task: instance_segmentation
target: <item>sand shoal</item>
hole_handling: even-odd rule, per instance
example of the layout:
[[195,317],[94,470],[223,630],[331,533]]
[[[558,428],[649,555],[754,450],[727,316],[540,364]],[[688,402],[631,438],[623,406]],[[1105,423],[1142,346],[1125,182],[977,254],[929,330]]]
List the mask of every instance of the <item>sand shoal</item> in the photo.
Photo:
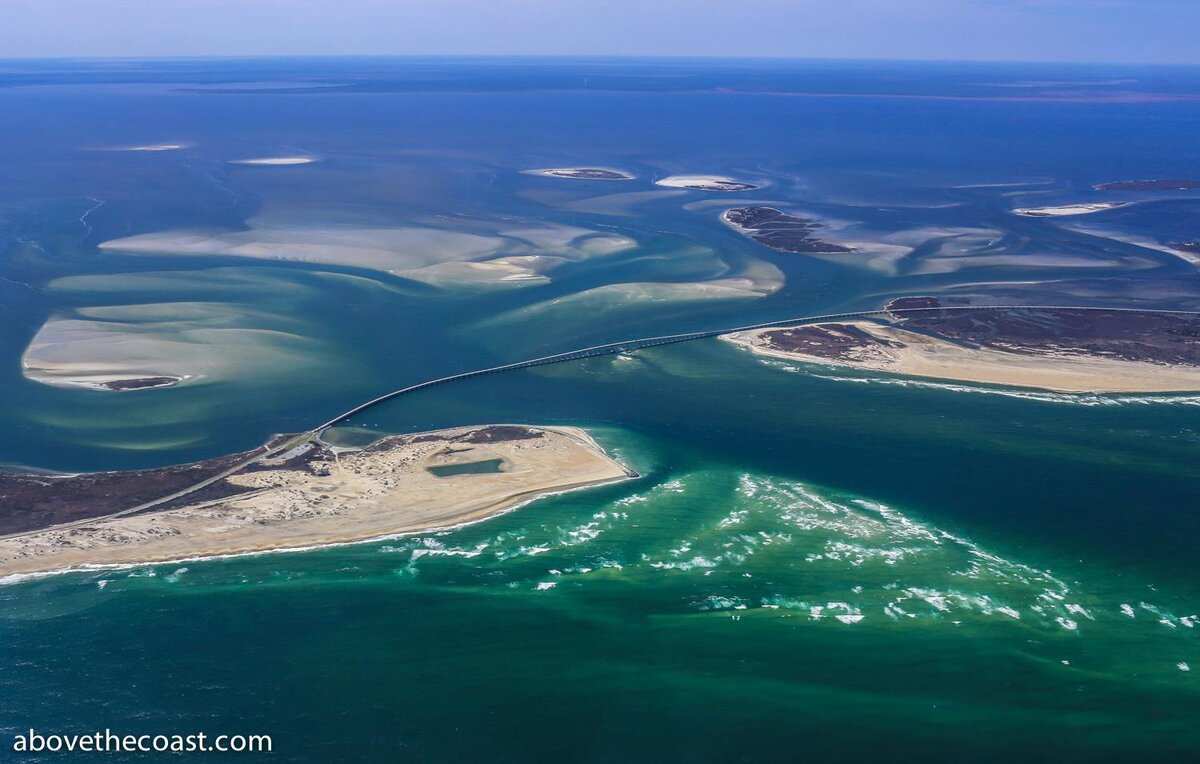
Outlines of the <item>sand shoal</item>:
[[1124,202],[1102,202],[1098,203],[1085,203],[1068,205],[1013,209],[1013,214],[1030,217],[1060,217],[1090,214],[1126,206],[1130,203]]

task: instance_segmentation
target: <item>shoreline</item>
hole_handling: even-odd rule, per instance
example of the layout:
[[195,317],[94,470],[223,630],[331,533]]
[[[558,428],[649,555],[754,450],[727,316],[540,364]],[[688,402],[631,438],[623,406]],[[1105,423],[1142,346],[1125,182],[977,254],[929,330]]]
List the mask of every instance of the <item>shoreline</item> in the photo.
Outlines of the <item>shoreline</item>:
[[[42,576],[305,550],[362,543],[417,534],[447,532],[506,514],[544,497],[633,479],[639,474],[609,456],[585,430],[569,426],[486,425],[453,428],[384,438],[362,448],[331,454],[320,448],[265,470],[234,473],[226,481],[258,490],[162,510],[106,519],[75,528],[46,528],[0,541],[0,585]],[[430,465],[474,465],[464,459],[486,457],[501,459],[504,468],[491,473],[436,477]],[[310,469],[296,469],[296,461]]]
[[128,570],[149,566],[181,564],[281,554],[298,553],[396,540],[424,534],[444,534],[479,524],[514,512],[543,498],[558,496],[635,479],[641,476],[636,473],[604,482],[583,484],[550,491],[536,493],[486,515],[464,519],[445,526],[434,526],[394,532],[361,539],[321,541],[303,546],[274,547],[234,552],[223,552],[168,559],[151,559],[111,563],[85,563],[68,567],[26,572],[0,573],[0,586],[13,585],[32,580],[76,573],[91,573]]

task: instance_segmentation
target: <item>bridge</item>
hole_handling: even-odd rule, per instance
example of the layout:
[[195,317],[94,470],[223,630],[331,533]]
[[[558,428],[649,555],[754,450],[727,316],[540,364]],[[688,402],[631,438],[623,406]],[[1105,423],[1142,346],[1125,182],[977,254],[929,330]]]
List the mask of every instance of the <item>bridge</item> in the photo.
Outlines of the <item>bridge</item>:
[[324,431],[386,402],[430,388],[477,377],[674,344],[739,332],[872,317],[919,314],[940,311],[960,312],[969,311],[1036,310],[1113,312],[1200,316],[1200,311],[1117,307],[1046,305],[975,305],[901,308],[884,308],[811,315],[728,328],[638,338],[602,344],[445,376],[412,385],[389,392],[355,406],[304,432],[254,454],[228,468],[197,483],[162,497],[111,514],[83,519],[41,529],[0,535],[0,540],[27,536],[49,530],[63,530],[119,517],[137,514],[196,492],[263,460],[271,458],[307,442],[318,440]]
[[631,339],[603,344],[441,377],[389,392],[358,405],[328,420],[309,431],[314,436],[361,413],[393,399],[432,387],[475,377],[546,365],[561,363],[714,337],[726,334],[772,328],[783,328],[805,324],[893,315],[915,314],[940,311],[956,311],[1038,310],[1119,312],[1184,315],[1200,315],[1200,311],[1089,306],[1031,305],[974,305],[901,308],[892,309],[884,308],[805,316],[728,328]]

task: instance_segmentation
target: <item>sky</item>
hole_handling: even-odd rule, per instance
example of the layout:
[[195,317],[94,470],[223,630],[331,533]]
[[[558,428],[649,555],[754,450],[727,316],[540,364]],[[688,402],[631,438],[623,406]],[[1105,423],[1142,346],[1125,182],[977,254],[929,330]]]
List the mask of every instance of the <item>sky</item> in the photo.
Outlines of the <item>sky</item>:
[[1120,62],[1200,65],[1200,0],[2,0],[0,7],[0,58],[321,55],[490,55],[755,56],[811,58]]

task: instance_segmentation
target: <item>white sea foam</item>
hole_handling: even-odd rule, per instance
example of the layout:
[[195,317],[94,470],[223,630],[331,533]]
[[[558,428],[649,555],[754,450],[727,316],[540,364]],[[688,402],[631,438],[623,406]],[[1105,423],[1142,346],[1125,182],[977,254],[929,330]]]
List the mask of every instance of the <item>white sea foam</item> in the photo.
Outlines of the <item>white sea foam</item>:
[[1188,394],[1135,395],[1125,394],[1063,393],[1042,391],[925,381],[901,377],[845,376],[817,373],[798,367],[792,367],[793,371],[807,374],[813,377],[830,381],[891,386],[921,389],[942,390],[952,392],[992,395],[1042,402],[1086,406],[1173,405],[1200,406],[1200,396]]

